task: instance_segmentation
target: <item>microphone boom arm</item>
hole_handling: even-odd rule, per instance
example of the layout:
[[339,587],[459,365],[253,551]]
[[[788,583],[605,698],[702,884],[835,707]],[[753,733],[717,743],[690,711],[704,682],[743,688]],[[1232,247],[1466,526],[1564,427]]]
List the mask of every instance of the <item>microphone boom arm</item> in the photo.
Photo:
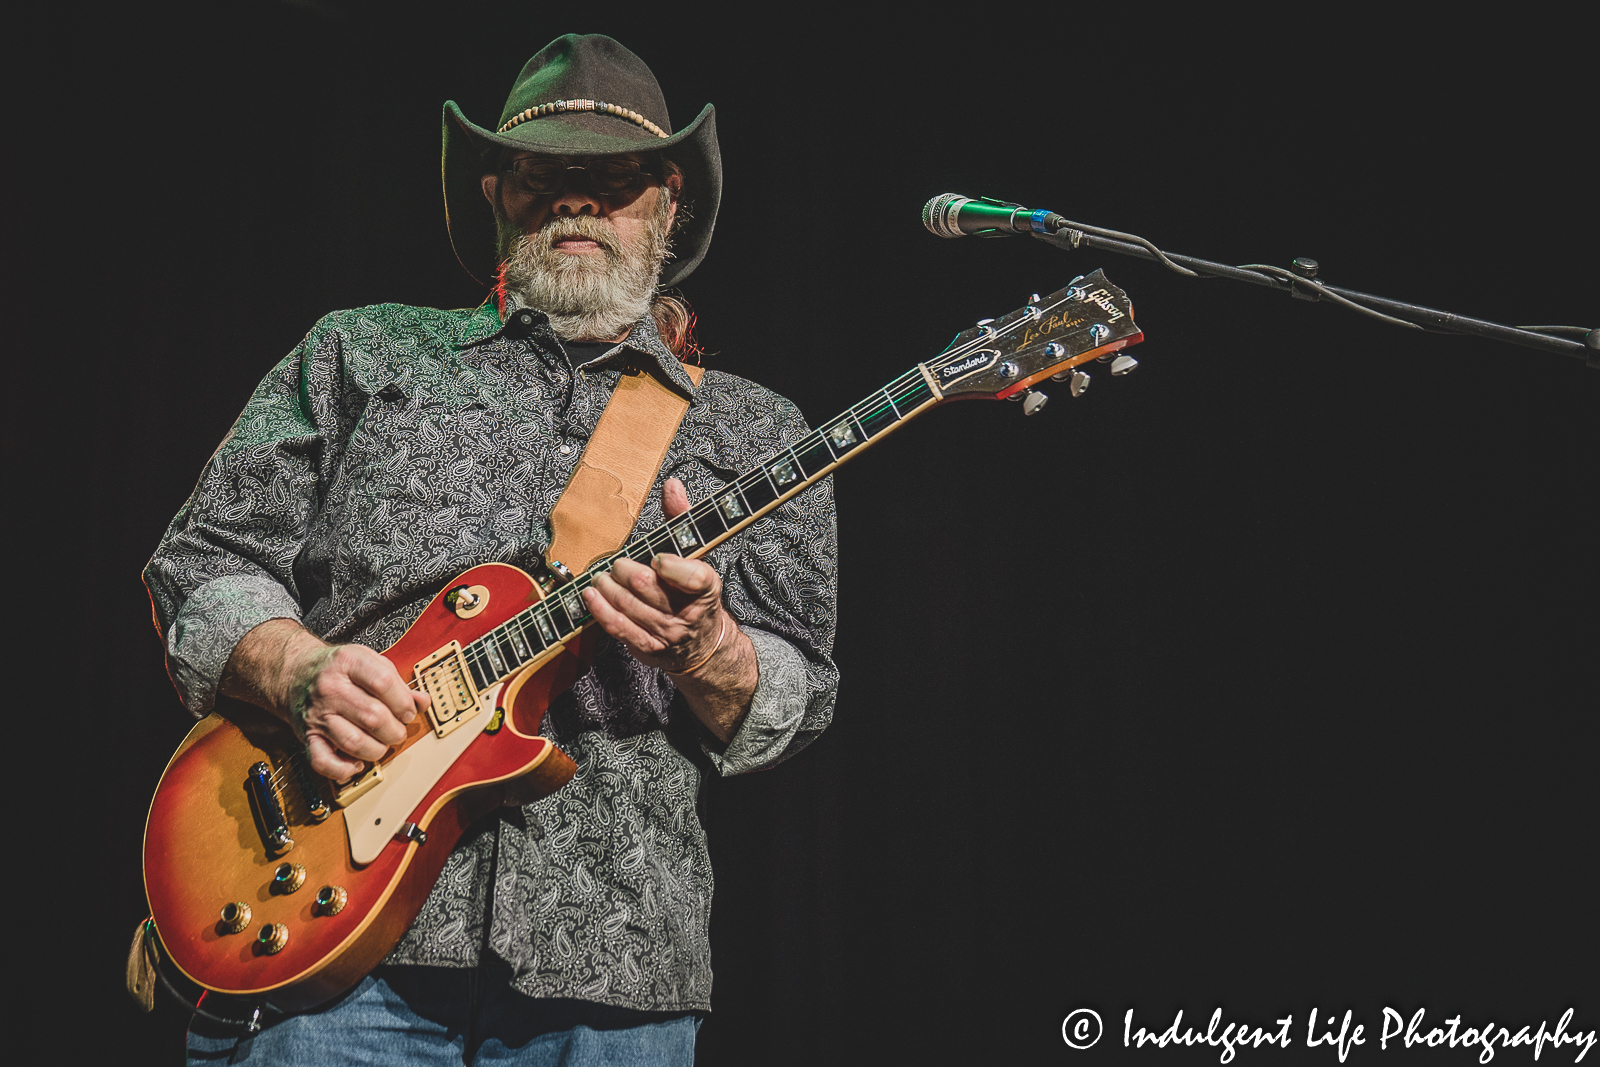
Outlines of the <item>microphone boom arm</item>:
[[[1315,282],[1317,264],[1312,260],[1296,259],[1292,270],[1261,264],[1234,266],[1183,255],[1164,253],[1144,238],[1061,219],[1055,232],[1032,232],[1033,237],[1068,251],[1084,246],[1157,262],[1183,275],[1217,277],[1276,289],[1313,302],[1324,297],[1374,318],[1408,328],[1476,336],[1583,359],[1589,367],[1600,370],[1600,330],[1571,327],[1513,327]],[[1552,335],[1544,330],[1582,335],[1582,341]]]

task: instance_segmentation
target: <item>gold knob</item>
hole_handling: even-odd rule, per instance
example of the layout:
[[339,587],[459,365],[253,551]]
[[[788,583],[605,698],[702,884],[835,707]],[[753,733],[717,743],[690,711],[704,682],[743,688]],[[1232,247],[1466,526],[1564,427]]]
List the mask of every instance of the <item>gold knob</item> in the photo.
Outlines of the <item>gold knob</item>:
[[262,927],[258,935],[257,944],[266,955],[274,955],[283,949],[288,942],[289,932],[286,925],[279,923],[271,923]]
[[289,894],[295,892],[304,884],[306,873],[304,866],[297,863],[286,862],[281,864],[276,868],[273,884],[274,891],[281,894]]
[[238,933],[245,929],[251,921],[251,909],[245,902],[230,902],[221,909],[221,924],[227,933]]
[[347,902],[347,892],[345,888],[340,886],[324,885],[318,892],[316,896],[316,908],[319,913],[329,916],[336,915],[344,908]]

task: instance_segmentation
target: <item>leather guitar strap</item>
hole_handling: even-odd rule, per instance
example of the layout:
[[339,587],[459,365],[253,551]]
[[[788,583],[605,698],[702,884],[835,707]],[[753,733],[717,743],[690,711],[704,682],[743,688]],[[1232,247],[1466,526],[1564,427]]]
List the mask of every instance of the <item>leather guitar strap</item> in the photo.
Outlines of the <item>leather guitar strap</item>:
[[[620,548],[635,525],[669,447],[687,411],[690,402],[648,372],[623,373],[566,487],[549,516],[552,540],[545,559],[553,565],[559,561],[574,576],[583,574],[597,559]],[[683,369],[698,387],[704,367],[685,365]]]

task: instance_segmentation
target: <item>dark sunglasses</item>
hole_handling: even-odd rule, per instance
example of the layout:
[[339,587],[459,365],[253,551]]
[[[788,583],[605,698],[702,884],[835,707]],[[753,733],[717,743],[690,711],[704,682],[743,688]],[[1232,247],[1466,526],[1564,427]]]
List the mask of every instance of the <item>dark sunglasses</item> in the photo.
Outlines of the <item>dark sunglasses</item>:
[[591,192],[601,196],[612,197],[632,195],[641,191],[648,181],[659,177],[652,169],[637,161],[617,158],[597,158],[578,165],[555,159],[526,157],[512,162],[507,167],[526,191],[539,196],[557,195],[562,192],[572,171],[585,172]]

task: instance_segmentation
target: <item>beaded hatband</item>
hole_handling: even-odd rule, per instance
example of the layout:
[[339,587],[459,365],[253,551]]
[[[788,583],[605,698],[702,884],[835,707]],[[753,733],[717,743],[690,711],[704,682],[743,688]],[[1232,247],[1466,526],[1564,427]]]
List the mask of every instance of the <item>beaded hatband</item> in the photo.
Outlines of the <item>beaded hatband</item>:
[[632,122],[660,138],[669,138],[669,134],[654,123],[635,111],[607,102],[588,99],[559,100],[524,110],[505,122],[496,132],[503,134],[526,121],[558,113],[581,111],[596,111],[616,116]]

